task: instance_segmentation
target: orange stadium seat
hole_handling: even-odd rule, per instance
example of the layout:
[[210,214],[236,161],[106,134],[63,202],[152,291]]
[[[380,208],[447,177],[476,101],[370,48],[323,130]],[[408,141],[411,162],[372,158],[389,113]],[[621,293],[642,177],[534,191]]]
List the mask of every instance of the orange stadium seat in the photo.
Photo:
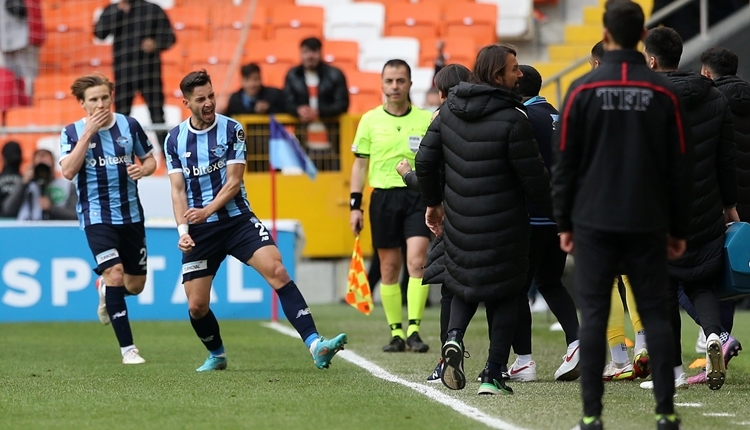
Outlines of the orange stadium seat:
[[34,97],[38,99],[53,98],[60,99],[73,97],[70,90],[70,87],[74,81],[79,75],[69,74],[71,75],[42,75],[35,80],[34,87]]
[[[257,0],[257,5],[260,6],[289,5],[295,5],[295,0]],[[175,0],[175,7],[192,6],[196,6],[205,7],[206,3],[206,0]],[[234,6],[234,0],[212,0],[212,5],[215,4],[218,6]],[[241,4],[250,4],[252,0],[243,0]]]
[[362,113],[373,108],[382,103],[382,89],[380,73],[349,71],[346,75],[350,98],[350,105],[349,112],[354,113]]
[[323,43],[322,52],[322,57],[325,62],[334,66],[344,69],[356,69],[358,63],[359,49],[358,43],[354,41],[341,41],[327,40]]
[[[33,155],[36,150],[38,140],[44,137],[53,136],[49,134],[23,133],[17,134],[4,134],[0,135],[0,142],[4,143],[10,141],[15,141],[20,144],[22,153],[22,162],[20,171],[24,172],[28,166],[30,166],[32,161]],[[59,137],[59,133],[56,137]]]
[[286,76],[290,68],[289,64],[281,63],[275,64],[265,64],[261,66],[261,77],[263,85],[276,88],[283,89]]
[[112,70],[113,54],[111,45],[92,45],[90,46],[82,46],[78,54],[74,55],[71,61],[71,69],[74,74],[84,74],[91,73],[96,71],[101,72]]
[[85,32],[89,34],[93,33],[94,23],[94,13],[97,8],[102,6],[101,2],[95,1],[69,0],[68,1],[56,3],[43,9],[43,18],[45,29],[49,32],[65,32],[74,31]]
[[181,105],[183,97],[180,88],[180,83],[184,75],[180,74],[162,74],[163,91],[165,96],[165,104]]
[[282,5],[271,8],[268,32],[268,39],[285,39],[298,42],[307,37],[314,37],[323,38],[324,10],[322,7],[310,6],[296,6]]
[[5,126],[10,127],[25,127],[29,126],[60,125],[61,121],[60,120],[61,116],[59,112],[55,111],[52,112],[41,109],[41,101],[35,106],[31,107],[19,108],[8,111],[5,114]]
[[441,9],[438,5],[424,4],[403,4],[396,3],[389,4],[386,10],[385,31],[385,36],[393,36],[414,37],[419,39],[433,37],[437,37],[439,33],[439,25],[441,21]]
[[[222,43],[218,41],[212,42],[207,42],[197,42],[190,45],[187,52],[188,54],[187,59],[188,67],[192,70],[199,69],[210,65],[223,64],[229,64],[234,59],[238,45],[229,43]],[[238,60],[241,61],[243,56],[241,51]]]
[[393,4],[408,4],[412,2],[411,0],[354,0],[354,2],[365,2],[372,3],[370,2],[380,3],[386,6],[386,7]]
[[75,55],[81,54],[80,47],[92,45],[93,37],[91,33],[75,32],[65,32],[63,33],[49,33],[45,42],[42,46],[40,54],[40,70],[44,72],[59,72],[66,73],[70,72],[70,67]]
[[276,39],[265,41],[250,41],[245,46],[245,54],[244,63],[252,62],[256,63],[262,68],[267,64],[283,64],[289,67],[296,65],[300,62],[299,55],[299,41],[284,39]]
[[[234,41],[238,41],[242,30],[246,27],[245,22],[249,9],[250,8],[221,5],[211,9],[210,24],[210,28],[213,34],[211,39],[227,43]],[[260,39],[265,37],[266,33],[266,27],[268,23],[268,12],[266,8],[262,6],[257,6],[250,21],[250,30],[248,34],[248,39]]]
[[187,55],[186,46],[180,43],[177,43],[169,49],[161,52],[162,76],[175,75],[183,76],[186,72],[187,62]]
[[441,39],[436,38],[430,39],[422,39],[420,42],[420,65],[423,67],[433,67],[437,56],[437,44],[440,39],[444,42],[443,53],[446,64],[458,63],[463,65],[470,69],[473,67],[477,53],[475,44],[473,39],[465,37],[449,37]]
[[177,41],[181,43],[185,43],[202,42],[208,40],[209,35],[208,30],[209,23],[207,11],[206,7],[189,6],[184,7],[174,8],[166,11],[168,16]]
[[445,37],[469,37],[473,39],[477,48],[497,42],[496,29],[498,9],[496,5],[465,2],[467,3],[450,3],[445,6],[444,25],[442,35]]

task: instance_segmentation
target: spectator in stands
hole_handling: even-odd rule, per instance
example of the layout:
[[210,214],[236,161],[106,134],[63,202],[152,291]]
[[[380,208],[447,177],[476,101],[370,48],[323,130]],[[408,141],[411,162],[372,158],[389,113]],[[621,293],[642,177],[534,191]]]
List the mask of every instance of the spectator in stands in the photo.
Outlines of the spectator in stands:
[[50,151],[45,149],[37,149],[33,157],[32,165],[24,173],[21,180],[13,189],[2,205],[2,216],[13,217],[23,221],[52,220],[77,220],[76,209],[77,197],[72,183],[56,176],[54,157]]
[[40,48],[45,39],[45,32],[42,20],[41,5],[41,0],[0,0],[0,47],[2,52],[4,65],[11,70],[24,81],[26,95],[31,96],[33,92],[33,81],[38,76]]
[[262,85],[260,68],[256,63],[252,63],[242,66],[240,71],[242,78],[242,88],[230,96],[227,109],[224,115],[229,116],[244,114],[270,114],[281,113],[285,111],[283,93],[279,88],[267,87]]
[[[167,15],[158,5],[142,0],[123,0],[118,3],[109,5],[105,8],[96,24],[94,33],[97,38],[104,39],[110,35],[114,36],[113,64],[114,70],[114,102],[117,113],[129,115],[136,91],[140,92],[147,104],[152,122],[156,124],[164,123],[164,113],[163,106],[165,102],[162,83],[160,53],[174,45],[176,40]],[[166,133],[157,133],[158,140],[161,144]]]
[[671,319],[674,332],[674,358],[676,385],[687,381],[677,379],[681,366],[681,320],[678,302],[678,292],[681,287],[694,306],[707,339],[706,372],[701,379],[713,390],[719,389],[725,382],[726,364],[731,357],[724,354],[735,341],[722,326],[719,303],[713,290],[720,284],[724,264],[723,249],[725,241],[726,223],[739,220],[736,208],[738,194],[736,168],[736,152],[732,114],[725,98],[710,79],[693,72],[677,71],[683,50],[682,40],[675,30],[664,26],[649,31],[643,41],[646,60],[652,69],[663,74],[671,83],[685,111],[685,124],[690,127],[689,135],[695,148],[695,164],[693,200],[690,207],[691,219],[687,233],[687,249],[684,255],[669,263],[670,293],[667,311]]
[[22,153],[20,143],[13,141],[9,141],[2,147],[2,154],[3,168],[0,174],[0,216],[5,216],[2,212],[2,205],[7,198],[21,181],[20,166],[22,159]]
[[301,41],[301,54],[302,64],[291,69],[286,76],[284,89],[285,103],[287,112],[298,117],[302,122],[309,123],[322,118],[335,117],[346,112],[349,106],[349,95],[345,77],[340,69],[326,64],[321,59],[322,42],[317,38],[313,37]]

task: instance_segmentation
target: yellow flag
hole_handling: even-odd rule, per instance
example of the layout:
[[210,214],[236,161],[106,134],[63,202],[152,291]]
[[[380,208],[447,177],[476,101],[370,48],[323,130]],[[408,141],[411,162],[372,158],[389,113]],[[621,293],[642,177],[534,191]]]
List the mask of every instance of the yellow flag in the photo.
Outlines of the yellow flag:
[[355,239],[354,248],[350,264],[348,279],[348,284],[346,298],[346,302],[354,307],[358,310],[366,315],[370,314],[374,305],[371,293],[367,274],[364,267],[364,263],[359,241],[358,235]]

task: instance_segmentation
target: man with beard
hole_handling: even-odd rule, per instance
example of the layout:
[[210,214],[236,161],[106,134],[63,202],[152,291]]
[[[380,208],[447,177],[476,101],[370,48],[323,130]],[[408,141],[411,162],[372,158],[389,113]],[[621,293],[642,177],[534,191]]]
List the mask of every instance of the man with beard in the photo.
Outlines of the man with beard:
[[243,179],[246,160],[245,134],[242,125],[231,118],[215,114],[216,102],[210,77],[205,70],[188,73],[179,84],[184,97],[183,104],[191,111],[191,116],[170,131],[165,142],[167,166],[171,184],[173,209],[179,235],[178,248],[183,252],[182,267],[183,282],[188,301],[190,320],[195,332],[210,354],[197,372],[227,369],[227,359],[217,319],[209,307],[210,295],[213,279],[224,259],[230,255],[252,267],[276,290],[286,317],[298,332],[312,356],[315,364],[320,369],[329,367],[331,359],[348,341],[345,333],[328,340],[318,335],[313,318],[304,298],[282,264],[281,255],[269,232],[252,211],[248,201]]

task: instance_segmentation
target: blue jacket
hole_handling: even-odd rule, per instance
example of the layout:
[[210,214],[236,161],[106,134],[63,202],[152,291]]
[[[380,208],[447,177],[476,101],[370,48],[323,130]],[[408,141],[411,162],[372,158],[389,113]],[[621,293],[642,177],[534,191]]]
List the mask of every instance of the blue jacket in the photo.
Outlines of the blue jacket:
[[[548,171],[551,171],[552,166],[554,159],[552,147],[552,137],[559,121],[559,112],[541,96],[536,96],[523,103],[526,106],[528,118],[531,123],[534,137],[537,143],[541,155]],[[527,197],[526,204],[532,226],[554,226],[556,224],[540,210]]]

